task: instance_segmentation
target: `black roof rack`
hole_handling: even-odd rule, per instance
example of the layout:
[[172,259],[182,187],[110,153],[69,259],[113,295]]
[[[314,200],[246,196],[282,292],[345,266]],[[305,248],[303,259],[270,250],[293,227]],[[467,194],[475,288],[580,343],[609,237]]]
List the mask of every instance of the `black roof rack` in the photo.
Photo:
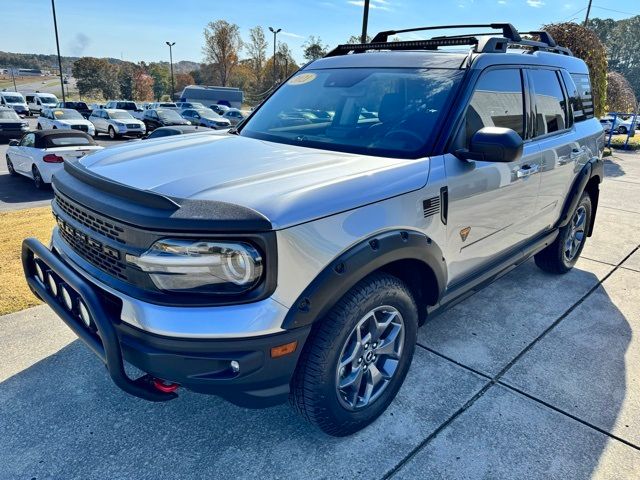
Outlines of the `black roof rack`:
[[[436,50],[442,46],[473,46],[475,53],[505,53],[508,46],[520,46],[529,48],[533,51],[542,50],[555,53],[572,56],[570,49],[559,46],[547,31],[535,31],[519,33],[511,23],[492,23],[490,24],[475,24],[420,27],[400,30],[392,30],[377,33],[370,43],[356,44],[344,44],[339,46],[327,53],[326,57],[345,55],[351,53],[360,53],[372,50]],[[446,36],[439,36],[423,40],[389,42],[388,38],[393,35],[410,32],[457,28],[490,28],[502,31],[502,36],[497,35],[493,32],[486,32]],[[538,36],[540,41],[521,38],[524,34]]]

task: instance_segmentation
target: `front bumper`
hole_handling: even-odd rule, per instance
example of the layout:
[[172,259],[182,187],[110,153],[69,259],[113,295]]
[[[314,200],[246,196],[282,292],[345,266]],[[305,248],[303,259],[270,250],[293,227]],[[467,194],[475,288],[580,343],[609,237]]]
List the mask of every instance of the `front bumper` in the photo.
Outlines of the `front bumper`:
[[[56,254],[34,239],[27,239],[23,242],[22,253],[23,268],[28,283],[33,292],[50,306],[54,311],[103,362],[115,384],[127,393],[151,401],[164,401],[177,397],[173,392],[163,392],[155,388],[153,380],[157,378],[176,383],[192,391],[217,395],[237,405],[256,408],[274,405],[286,400],[289,393],[289,384],[302,348],[309,332],[309,328],[300,328],[263,336],[227,339],[206,339],[167,337],[143,331],[120,320],[122,304],[117,297],[91,284]],[[54,274],[59,286],[57,296],[37,277],[36,260],[46,275]],[[297,341],[297,347],[293,353],[277,358],[271,358],[271,348]],[[129,378],[123,365],[125,360],[148,374],[136,379]],[[79,301],[83,302],[91,317],[90,326],[86,327],[79,317]],[[74,299],[74,307],[69,311],[60,297],[63,285]],[[230,365],[234,359],[240,366],[236,372]],[[189,308],[174,308],[175,316]]]

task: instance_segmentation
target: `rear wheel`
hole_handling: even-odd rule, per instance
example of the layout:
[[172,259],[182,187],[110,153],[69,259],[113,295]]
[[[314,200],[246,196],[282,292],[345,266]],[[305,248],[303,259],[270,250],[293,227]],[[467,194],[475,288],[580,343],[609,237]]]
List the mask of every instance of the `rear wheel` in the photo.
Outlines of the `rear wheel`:
[[618,129],[618,133],[621,134],[627,134],[627,128],[623,126],[620,126]]
[[403,382],[411,363],[416,343],[418,317],[416,304],[405,284],[395,277],[385,274],[375,274],[366,278],[353,287],[313,329],[303,351],[292,381],[290,402],[301,415],[329,435],[346,436],[364,428],[381,415],[395,397]]
[[566,273],[575,265],[584,247],[587,235],[587,230],[590,224],[592,215],[592,207],[591,200],[587,192],[584,192],[567,225],[561,228],[557,237],[553,243],[537,254],[535,256],[535,262],[537,266],[543,270],[553,273]]
[[36,165],[32,165],[32,174],[35,187],[39,190],[43,190],[46,189],[47,184],[43,181],[42,177]]

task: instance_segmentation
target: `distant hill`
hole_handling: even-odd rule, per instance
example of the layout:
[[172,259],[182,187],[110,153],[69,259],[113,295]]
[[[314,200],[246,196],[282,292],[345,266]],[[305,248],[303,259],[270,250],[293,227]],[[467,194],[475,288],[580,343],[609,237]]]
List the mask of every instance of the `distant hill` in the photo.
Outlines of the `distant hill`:
[[[19,68],[31,68],[48,70],[53,69],[57,70],[58,66],[57,55],[19,53],[15,53],[0,51],[0,68],[6,68],[10,67]],[[200,67],[200,63],[189,61],[179,61],[174,64],[174,73],[187,73],[191,71],[196,70]],[[63,70],[70,69],[75,61],[81,57],[61,56]],[[109,63],[116,64],[123,63],[122,60],[114,58],[105,58]],[[168,66],[170,62],[159,62]]]

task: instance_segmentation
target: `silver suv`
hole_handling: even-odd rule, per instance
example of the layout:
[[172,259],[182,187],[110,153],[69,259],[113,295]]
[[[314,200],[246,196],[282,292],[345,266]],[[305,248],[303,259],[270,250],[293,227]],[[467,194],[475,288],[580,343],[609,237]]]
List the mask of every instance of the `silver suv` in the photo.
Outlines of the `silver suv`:
[[[31,238],[23,243],[23,263],[28,284],[104,362],[113,381],[127,393],[153,401],[173,400],[179,387],[220,396],[241,406],[264,407],[288,400],[301,415],[330,435],[349,435],[374,421],[394,399],[411,364],[419,324],[532,256],[543,270],[560,274],[571,270],[593,228],[603,170],[601,156],[605,137],[593,110],[588,68],[544,32],[534,32],[541,40],[524,40],[510,24],[490,24],[502,32],[388,43],[387,38],[402,31],[381,32],[370,44],[340,46],[292,76],[238,128],[219,135],[184,135],[106,149],[66,165],[54,178],[53,213],[57,221],[49,249]],[[136,380],[125,373],[125,360],[147,373]],[[438,50],[450,46],[467,46],[463,51]]]

